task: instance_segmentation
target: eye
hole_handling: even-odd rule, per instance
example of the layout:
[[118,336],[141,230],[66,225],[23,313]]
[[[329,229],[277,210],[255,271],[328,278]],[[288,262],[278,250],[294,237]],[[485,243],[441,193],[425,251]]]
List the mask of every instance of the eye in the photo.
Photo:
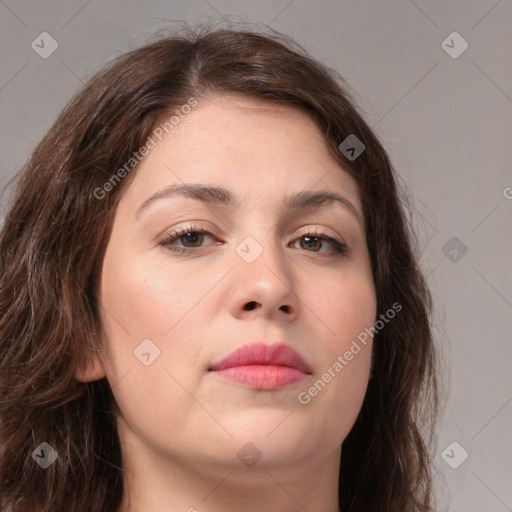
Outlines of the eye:
[[[200,248],[205,237],[205,235],[209,235],[213,236],[210,232],[194,225],[190,225],[183,227],[181,227],[166,235],[157,244],[163,246],[171,251],[177,253],[191,253],[195,251],[195,248]],[[184,247],[179,247],[174,244],[178,241],[184,245]]]
[[319,252],[324,246],[326,242],[333,248],[329,252],[339,254],[345,254],[348,248],[347,248],[346,244],[324,233],[314,231],[302,234],[297,240],[307,252]]
[[[157,244],[160,245],[177,254],[190,254],[205,246],[203,244],[205,237],[214,239],[212,233],[200,227],[190,224],[179,228],[165,235]],[[342,255],[346,253],[348,249],[345,243],[324,233],[315,230],[307,232],[303,234],[291,244],[295,248],[298,241],[302,248],[307,252],[319,253],[325,256]],[[322,251],[326,243],[331,246],[331,251]],[[183,246],[176,245],[176,242],[180,242]]]

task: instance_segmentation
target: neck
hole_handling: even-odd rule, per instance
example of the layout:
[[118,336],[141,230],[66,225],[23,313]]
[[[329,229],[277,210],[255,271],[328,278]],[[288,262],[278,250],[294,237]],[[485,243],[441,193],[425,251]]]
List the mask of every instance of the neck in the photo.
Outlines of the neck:
[[236,456],[227,460],[208,460],[204,458],[197,460],[184,460],[171,456],[165,457],[149,451],[147,446],[139,450],[132,444],[129,458],[123,452],[124,480],[125,495],[117,512],[258,512],[303,512],[307,510],[318,512],[339,512],[338,491],[339,468],[341,452],[340,446],[329,454],[316,454],[305,460],[284,461],[277,462],[263,457],[252,467],[245,467]]

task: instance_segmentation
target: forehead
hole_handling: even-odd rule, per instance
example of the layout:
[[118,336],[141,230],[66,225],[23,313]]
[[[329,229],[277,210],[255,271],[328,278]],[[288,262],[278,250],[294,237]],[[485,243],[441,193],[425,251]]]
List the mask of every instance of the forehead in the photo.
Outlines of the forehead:
[[286,195],[294,191],[320,189],[340,192],[349,197],[357,209],[361,208],[359,192],[356,182],[344,168],[342,162],[333,157],[329,144],[315,122],[305,113],[298,109],[242,97],[227,96],[198,101],[198,105],[189,113],[183,116],[178,125],[163,136],[142,160],[126,193],[126,200],[139,202],[147,196],[170,184],[201,183],[217,184],[233,190],[236,196],[257,199],[263,197]]

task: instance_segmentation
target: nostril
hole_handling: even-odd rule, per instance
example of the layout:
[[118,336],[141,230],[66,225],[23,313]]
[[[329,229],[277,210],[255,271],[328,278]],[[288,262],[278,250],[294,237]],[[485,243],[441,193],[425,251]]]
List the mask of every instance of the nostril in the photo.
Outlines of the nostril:
[[247,303],[245,307],[245,309],[250,311],[254,309],[255,308],[257,303],[254,301],[250,301],[252,302]]
[[281,308],[284,312],[289,313],[290,311],[290,307],[286,305],[284,306],[281,307]]

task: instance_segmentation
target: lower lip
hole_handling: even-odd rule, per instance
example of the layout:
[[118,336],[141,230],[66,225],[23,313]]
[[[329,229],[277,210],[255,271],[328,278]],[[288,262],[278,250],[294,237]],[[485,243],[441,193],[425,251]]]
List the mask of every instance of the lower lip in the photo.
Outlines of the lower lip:
[[222,370],[217,370],[213,372],[227,380],[241,384],[259,390],[277,390],[301,381],[305,379],[307,375],[301,371],[291,367],[264,365],[249,365],[234,367]]

